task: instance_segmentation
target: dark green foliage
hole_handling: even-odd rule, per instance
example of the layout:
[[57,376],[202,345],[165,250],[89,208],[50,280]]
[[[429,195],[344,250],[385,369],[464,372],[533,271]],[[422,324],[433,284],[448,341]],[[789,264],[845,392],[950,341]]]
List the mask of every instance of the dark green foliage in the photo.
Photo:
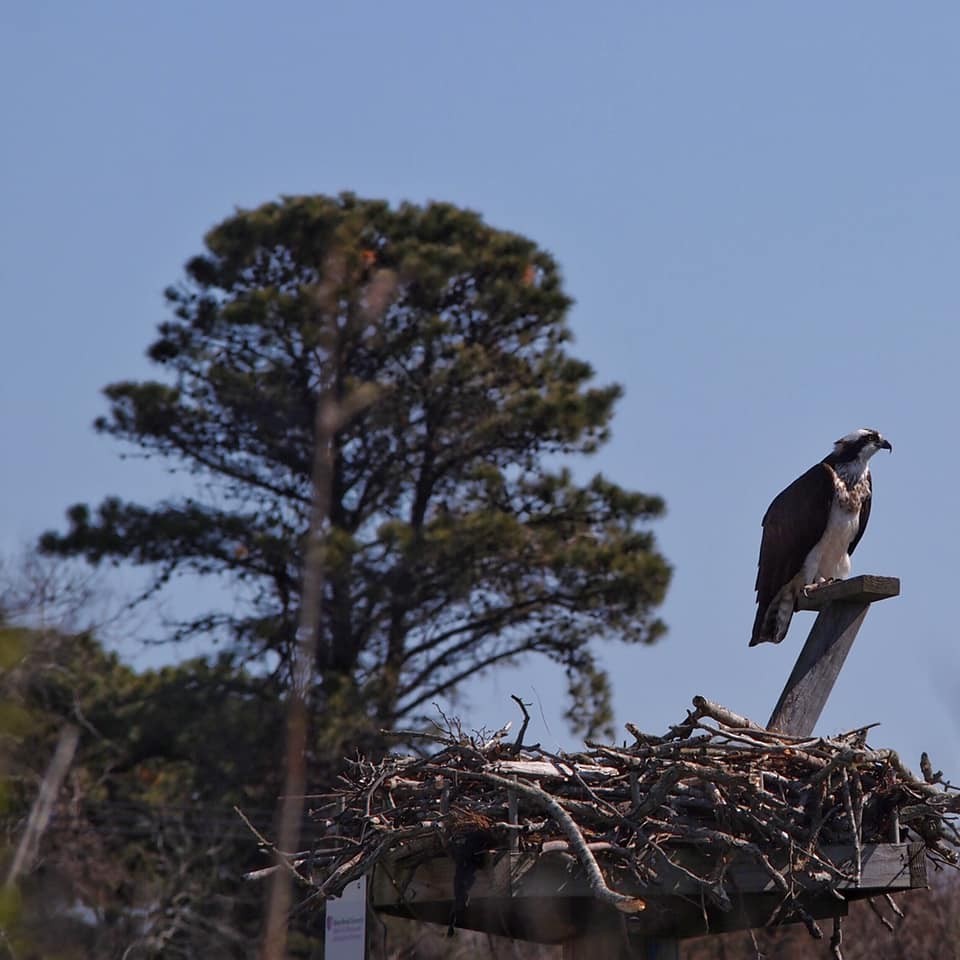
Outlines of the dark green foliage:
[[165,381],[109,385],[110,415],[96,422],[99,430],[195,474],[204,495],[147,507],[109,498],[95,510],[74,506],[66,534],[48,533],[41,543],[48,552],[155,565],[158,586],[176,572],[226,575],[236,586],[238,603],[228,610],[210,610],[180,631],[220,634],[243,656],[276,655],[284,677],[295,635],[309,509],[314,419],[319,395],[349,405],[359,390],[373,390],[369,401],[335,433],[331,503],[324,531],[326,578],[318,672],[326,715],[338,718],[317,732],[333,756],[357,746],[376,749],[379,728],[416,723],[436,698],[453,695],[466,677],[529,653],[541,653],[567,667],[572,697],[570,720],[583,732],[609,728],[609,687],[590,650],[591,641],[653,642],[664,629],[652,612],[664,597],[670,571],[645,523],[663,513],[660,498],[629,492],[599,476],[583,487],[556,464],[561,456],[590,453],[606,440],[618,386],[593,387],[589,366],[566,353],[568,300],[554,259],[525,238],[490,228],[475,214],[444,204],[390,206],[345,195],[290,198],[234,215],[208,234],[205,253],[188,262],[185,282],[166,293],[173,312],[148,354],[168,375]]
[[[14,841],[20,835],[62,727],[69,722],[81,728],[80,745],[42,837],[38,862],[19,880],[20,914],[18,925],[5,924],[5,933],[37,951],[23,956],[82,958],[106,957],[237,958],[253,956],[261,918],[262,888],[242,880],[242,871],[269,863],[233,807],[240,806],[262,831],[269,832],[280,773],[275,745],[282,738],[275,710],[264,709],[277,695],[262,678],[253,678],[224,655],[212,663],[193,659],[175,667],[137,673],[103,650],[91,636],[25,629],[15,631],[19,656],[0,676],[0,698],[17,723],[3,723],[6,744],[5,805],[0,811],[0,828]],[[0,645],[15,632],[0,629]]]

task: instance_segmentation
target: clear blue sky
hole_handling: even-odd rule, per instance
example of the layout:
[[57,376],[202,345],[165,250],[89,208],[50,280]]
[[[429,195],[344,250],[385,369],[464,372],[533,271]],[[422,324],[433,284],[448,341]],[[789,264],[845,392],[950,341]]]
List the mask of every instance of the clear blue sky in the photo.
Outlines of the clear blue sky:
[[[575,305],[576,352],[594,364],[599,381],[625,385],[611,443],[589,465],[629,487],[665,495],[670,509],[657,534],[677,573],[663,613],[671,632],[655,649],[605,647],[601,657],[615,675],[617,718],[657,732],[678,719],[697,692],[765,721],[812,618],[800,614],[783,646],[747,649],[761,514],[772,496],[855,426],[876,426],[896,447],[875,463],[875,508],[853,570],[901,576],[904,596],[873,609],[820,726],[825,733],[881,720],[871,742],[898,748],[915,768],[921,748],[960,779],[960,663],[953,606],[960,529],[956,362],[960,300],[960,7],[952,3],[515,3],[74,3],[12,0],[0,6],[0,283],[4,348],[0,352],[0,440],[4,454],[0,523],[4,550],[62,522],[66,505],[114,493],[147,501],[168,495],[176,482],[155,465],[119,460],[121,450],[89,429],[108,381],[152,375],[143,353],[164,313],[161,295],[212,225],[233,211],[285,194],[352,190],[364,196],[447,200],[479,210],[492,224],[528,234],[558,257]],[[509,693],[540,699],[546,719],[532,733],[546,744],[575,745],[559,721],[561,676],[532,661],[479,682],[459,711],[469,724],[497,725],[514,714]]]

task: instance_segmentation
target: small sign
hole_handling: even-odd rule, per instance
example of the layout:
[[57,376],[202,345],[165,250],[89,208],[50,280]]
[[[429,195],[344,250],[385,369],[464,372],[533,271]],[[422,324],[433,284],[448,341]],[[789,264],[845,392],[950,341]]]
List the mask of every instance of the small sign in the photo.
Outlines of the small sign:
[[325,960],[364,960],[365,954],[366,888],[366,876],[346,886],[340,897],[328,900],[326,904],[325,937]]

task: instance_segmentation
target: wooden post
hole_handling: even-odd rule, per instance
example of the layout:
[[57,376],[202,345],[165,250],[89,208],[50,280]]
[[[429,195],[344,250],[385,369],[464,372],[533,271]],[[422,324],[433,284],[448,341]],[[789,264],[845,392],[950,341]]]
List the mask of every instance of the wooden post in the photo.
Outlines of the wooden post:
[[812,733],[871,603],[900,594],[900,582],[898,578],[865,576],[830,583],[811,591],[809,596],[801,599],[800,609],[820,611],[767,725],[769,729],[796,736],[807,736]]

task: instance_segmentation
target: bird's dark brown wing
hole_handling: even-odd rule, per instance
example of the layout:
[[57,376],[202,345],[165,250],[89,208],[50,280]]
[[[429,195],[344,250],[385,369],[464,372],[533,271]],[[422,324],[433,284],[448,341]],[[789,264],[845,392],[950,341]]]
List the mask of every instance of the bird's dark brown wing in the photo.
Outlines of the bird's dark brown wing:
[[872,501],[872,475],[868,474],[868,482],[869,492],[862,502],[859,514],[859,524],[857,532],[850,544],[847,555],[851,555],[860,541],[866,529],[870,514]]
[[770,505],[762,521],[763,529],[756,584],[757,600],[760,610],[765,611],[777,592],[799,572],[810,550],[817,544],[826,528],[834,489],[833,471],[826,464],[818,463],[781,492]]

